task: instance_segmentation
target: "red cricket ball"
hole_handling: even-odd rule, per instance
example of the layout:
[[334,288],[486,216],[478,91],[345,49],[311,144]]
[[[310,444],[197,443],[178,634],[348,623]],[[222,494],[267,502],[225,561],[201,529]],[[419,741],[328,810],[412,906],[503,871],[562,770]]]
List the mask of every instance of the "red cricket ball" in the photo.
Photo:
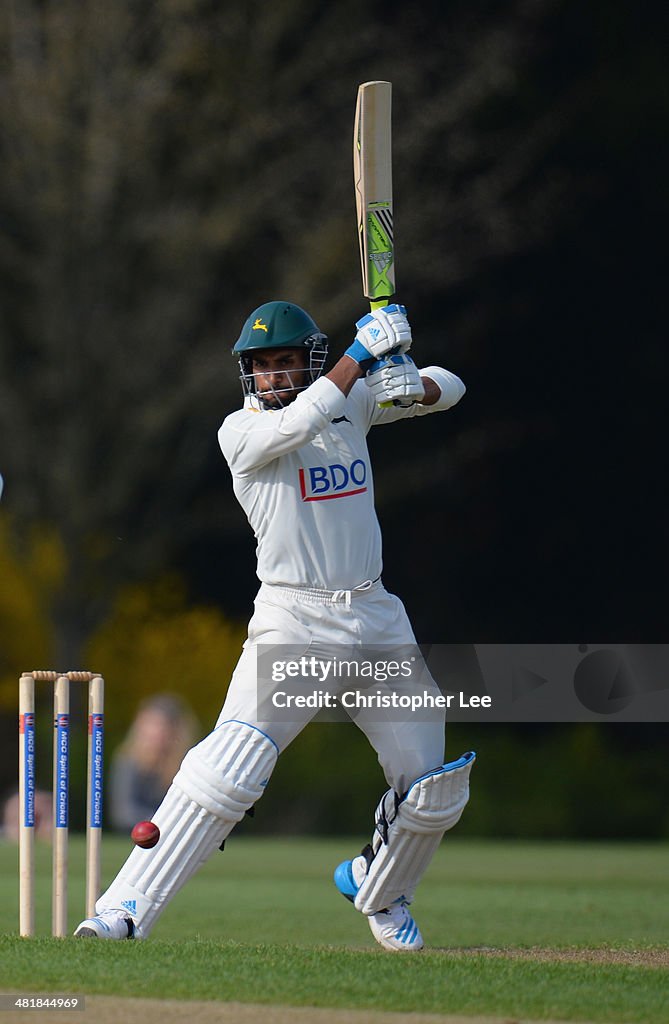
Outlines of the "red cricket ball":
[[155,846],[158,842],[160,838],[160,831],[157,825],[150,821],[139,821],[133,828],[131,832],[131,837],[134,843],[138,846],[145,849],[149,849]]

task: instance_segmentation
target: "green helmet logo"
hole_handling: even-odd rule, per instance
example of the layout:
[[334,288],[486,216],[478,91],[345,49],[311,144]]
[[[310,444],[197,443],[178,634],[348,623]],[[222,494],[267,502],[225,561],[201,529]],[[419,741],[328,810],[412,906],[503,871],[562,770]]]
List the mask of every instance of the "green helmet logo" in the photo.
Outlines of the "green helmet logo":
[[244,324],[240,336],[233,349],[234,353],[245,353],[260,349],[300,347],[312,348],[316,343],[324,341],[326,337],[320,330],[313,319],[300,307],[292,303],[274,300],[263,304],[251,313]]

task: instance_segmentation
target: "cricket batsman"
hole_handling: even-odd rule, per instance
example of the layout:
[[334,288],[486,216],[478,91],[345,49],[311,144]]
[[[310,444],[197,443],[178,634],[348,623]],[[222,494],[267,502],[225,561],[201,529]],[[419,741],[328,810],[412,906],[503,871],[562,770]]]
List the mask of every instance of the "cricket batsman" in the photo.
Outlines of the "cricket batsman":
[[[228,416],[219,430],[219,443],[232,475],[233,489],[256,536],[260,586],[243,650],[214,730],[187,754],[154,818],[161,837],[152,849],[135,848],[113,882],[96,904],[96,916],[80,923],[76,936],[121,939],[147,937],[163,909],[263,794],[279,755],[316,713],[313,707],[294,708],[289,715],[273,710],[272,682],[258,675],[258,646],[277,644],[305,654],[376,645],[393,650],[417,643],[402,602],[383,587],[381,537],[374,506],[372,474],[365,436],[372,427],[446,410],[458,403],[466,388],[457,376],[439,366],[418,370],[408,353],[413,339],[404,306],[392,303],[359,319],[355,339],[333,368],[324,375],[328,341],[309,314],[289,301],[270,301],[251,312],[233,349],[240,361],[244,407]],[[376,752],[389,787],[376,808],[372,840],[360,854],[336,867],[335,886],[367,919],[375,940],[388,950],[417,951],[424,941],[408,907],[444,833],[458,822],[468,799],[473,752],[445,764],[445,714],[437,707],[426,717],[361,710],[354,718]],[[433,680],[423,672],[420,684],[440,693]]]

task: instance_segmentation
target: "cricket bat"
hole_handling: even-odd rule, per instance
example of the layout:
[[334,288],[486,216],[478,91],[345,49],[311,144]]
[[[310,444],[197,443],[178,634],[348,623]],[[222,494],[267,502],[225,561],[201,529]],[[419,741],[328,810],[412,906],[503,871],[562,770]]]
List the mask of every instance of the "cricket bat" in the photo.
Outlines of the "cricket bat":
[[391,104],[392,86],[390,82],[373,81],[361,84],[358,90],[354,128],[353,156],[356,208],[363,290],[373,310],[387,304],[395,289],[393,230]]
[[[386,305],[395,291],[392,184],[392,135],[391,118],[392,84],[384,81],[372,81],[361,84],[358,90],[354,125],[353,156],[355,194],[363,294],[369,299],[372,311]],[[380,408],[392,407],[393,402],[382,402]]]

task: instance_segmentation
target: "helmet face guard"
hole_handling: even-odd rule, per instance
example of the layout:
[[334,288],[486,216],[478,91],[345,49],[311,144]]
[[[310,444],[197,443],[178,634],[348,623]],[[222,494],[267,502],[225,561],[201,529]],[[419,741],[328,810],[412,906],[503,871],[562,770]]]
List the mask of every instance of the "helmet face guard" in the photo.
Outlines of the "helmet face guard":
[[[320,333],[311,339],[312,344],[308,347],[309,357],[308,365],[303,369],[283,370],[290,385],[286,388],[275,388],[270,385],[267,389],[276,399],[280,406],[284,406],[283,395],[304,390],[320,377],[324,367],[327,356],[328,348],[326,336]],[[240,377],[244,397],[250,397],[253,404],[262,409],[267,407],[262,396],[258,392],[257,382],[256,378],[262,374],[254,372],[252,366],[253,352],[241,354],[239,359]],[[302,382],[297,381],[298,376],[302,378]]]
[[239,356],[240,376],[244,397],[249,396],[259,408],[275,408],[274,404],[266,404],[258,390],[257,381],[259,374],[253,372],[253,353],[275,349],[298,349],[308,351],[309,357],[305,369],[291,369],[283,371],[289,383],[289,387],[277,388],[269,387],[265,393],[271,394],[280,407],[287,404],[282,397],[303,390],[312,384],[322,373],[327,355],[327,338],[307,312],[294,304],[276,300],[264,304],[253,311],[247,319],[233,350]]

